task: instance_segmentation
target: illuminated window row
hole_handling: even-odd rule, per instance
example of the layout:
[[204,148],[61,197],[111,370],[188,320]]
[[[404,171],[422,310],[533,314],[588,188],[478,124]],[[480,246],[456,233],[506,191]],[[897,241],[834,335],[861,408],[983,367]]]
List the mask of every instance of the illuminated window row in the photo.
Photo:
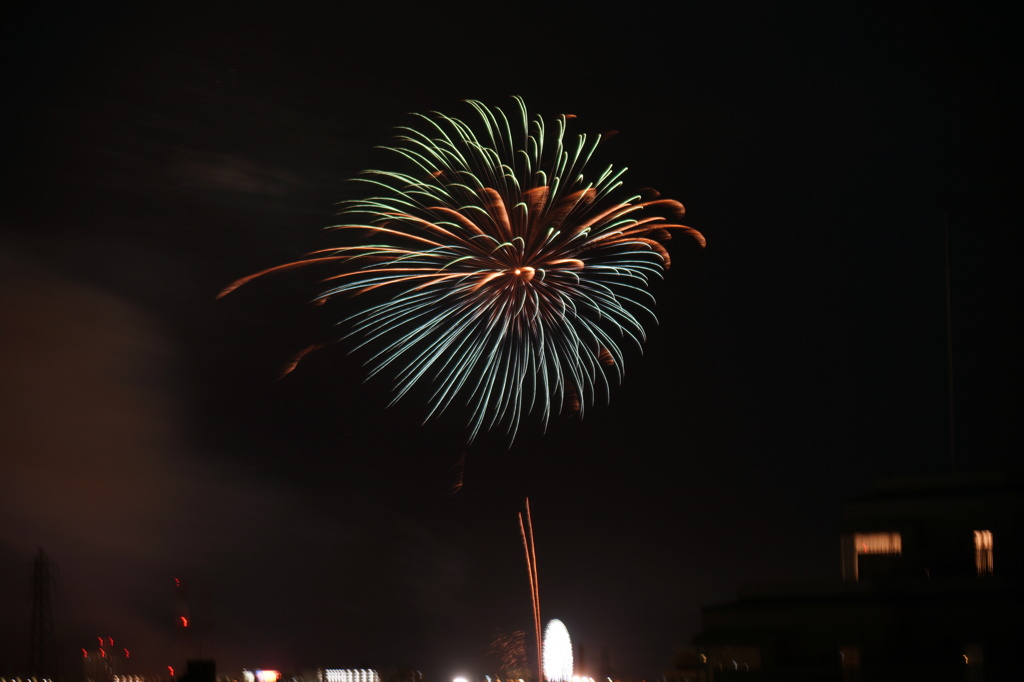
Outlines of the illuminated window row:
[[380,678],[376,670],[370,669],[325,669],[323,672],[323,682],[380,682]]
[[[877,532],[873,533],[854,533],[854,542],[856,555],[900,555],[902,551],[902,541],[900,532]],[[993,570],[993,533],[989,530],[977,530],[973,531],[974,540],[976,569],[979,575],[991,574]]]
[[878,532],[874,533],[856,533],[854,537],[855,550],[858,555],[870,554],[899,555],[902,550],[901,534],[897,532]]

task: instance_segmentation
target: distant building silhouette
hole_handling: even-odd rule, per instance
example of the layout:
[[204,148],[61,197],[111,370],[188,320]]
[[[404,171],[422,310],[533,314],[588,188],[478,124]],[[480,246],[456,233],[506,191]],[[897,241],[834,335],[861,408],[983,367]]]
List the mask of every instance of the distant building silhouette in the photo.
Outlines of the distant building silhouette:
[[33,563],[32,585],[33,605],[30,623],[30,675],[35,678],[56,679],[59,675],[55,633],[52,609],[51,593],[56,583],[55,569],[46,553],[40,547]]
[[841,524],[841,579],[825,584],[740,587],[737,602],[703,608],[703,630],[696,638],[698,680],[833,680],[845,682],[904,680],[947,680],[968,681],[1024,679],[1024,663],[1018,654],[1024,629],[1024,482],[1018,474],[982,473],[953,473],[878,483],[869,494],[846,504]]
[[215,682],[216,678],[216,662],[212,659],[191,659],[187,661],[185,674],[179,678],[179,682]]

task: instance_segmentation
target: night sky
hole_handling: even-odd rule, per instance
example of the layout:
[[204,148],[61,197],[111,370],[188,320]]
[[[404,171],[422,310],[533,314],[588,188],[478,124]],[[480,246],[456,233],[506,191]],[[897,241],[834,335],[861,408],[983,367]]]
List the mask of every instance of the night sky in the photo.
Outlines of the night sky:
[[[700,628],[700,606],[731,600],[738,583],[837,577],[839,505],[882,477],[1016,463],[1022,450],[1020,158],[1020,52],[1010,19],[981,4],[899,3],[900,7],[718,3],[703,5],[549,8],[338,2],[297,7],[264,3],[198,12],[173,3],[143,10],[26,5],[3,19],[3,193],[0,216],[0,457],[0,674],[26,673],[33,555],[42,546],[60,570],[52,608],[66,678],[78,674],[76,653],[104,634],[133,649],[133,672],[154,673],[184,660],[173,579],[186,580],[196,627],[190,653],[217,658],[218,669],[415,666],[436,679],[498,671],[486,648],[495,634],[533,627],[518,516],[528,496],[533,512],[543,620],[560,618],[595,669],[603,646],[619,674],[655,677]],[[527,424],[511,448],[500,432],[466,445],[465,415],[454,413],[422,426],[425,407],[414,397],[391,407],[388,380],[363,381],[362,358],[342,342],[313,354],[283,380],[277,374],[296,350],[339,334],[324,309],[304,305],[316,290],[316,272],[267,277],[219,301],[216,293],[237,278],[330,245],[337,204],[359,188],[346,180],[387,160],[379,149],[415,111],[470,117],[467,97],[506,107],[514,94],[542,115],[573,114],[572,132],[619,131],[601,149],[605,162],[628,167],[627,188],[651,187],[687,205],[687,222],[707,236],[706,250],[680,236],[670,244],[674,267],[654,287],[658,318],[643,352],[628,356],[625,383],[584,418]],[[948,414],[944,226],[950,252],[957,447],[950,455]]]

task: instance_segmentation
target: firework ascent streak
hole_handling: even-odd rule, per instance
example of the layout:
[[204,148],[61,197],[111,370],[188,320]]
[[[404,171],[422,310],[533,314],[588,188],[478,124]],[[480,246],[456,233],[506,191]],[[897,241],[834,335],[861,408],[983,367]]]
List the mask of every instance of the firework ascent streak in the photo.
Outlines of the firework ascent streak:
[[345,237],[343,245],[239,279],[222,292],[222,296],[255,277],[298,266],[333,263],[344,266],[342,271],[326,277],[317,302],[341,294],[356,295],[374,291],[366,306],[349,319],[351,335],[372,352],[370,376],[386,370],[396,378],[395,401],[424,382],[431,389],[428,419],[451,407],[454,400],[468,404],[470,437],[502,425],[513,438],[524,416],[537,413],[543,423],[561,412],[580,412],[622,380],[623,341],[640,346],[645,338],[641,318],[653,321],[648,283],[670,266],[664,243],[677,230],[705,243],[700,233],[677,222],[685,212],[682,203],[663,198],[616,197],[625,169],[586,167],[603,137],[582,135],[567,140],[567,116],[558,116],[551,131],[540,116],[530,117],[520,97],[510,113],[470,100],[475,116],[468,122],[440,114],[418,115],[418,126],[400,128],[396,143],[388,149],[398,157],[397,170],[368,170],[356,179],[367,187],[367,196],[343,204],[344,223],[332,227]]

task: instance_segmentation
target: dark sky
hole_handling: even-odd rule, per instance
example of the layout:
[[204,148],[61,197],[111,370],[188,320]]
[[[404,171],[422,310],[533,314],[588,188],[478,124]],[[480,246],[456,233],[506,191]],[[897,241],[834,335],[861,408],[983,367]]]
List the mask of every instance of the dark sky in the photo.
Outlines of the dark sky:
[[[133,648],[139,673],[182,661],[173,579],[186,580],[199,633],[192,652],[217,657],[219,669],[416,666],[437,678],[496,671],[485,654],[493,634],[532,627],[517,515],[529,495],[536,531],[542,619],[560,618],[594,664],[603,645],[620,673],[652,677],[700,630],[700,605],[730,600],[738,582],[837,576],[839,504],[879,477],[949,469],[943,225],[950,230],[958,467],[1008,465],[1021,453],[1020,220],[1020,54],[1009,17],[965,3],[840,10],[759,3],[555,9],[532,6],[459,10],[442,3],[290,6],[256,3],[234,10],[189,10],[175,4],[133,12],[37,5],[10,12],[3,22],[3,193],[0,226],[0,451],[4,461],[0,516],[0,674],[24,673],[28,655],[31,557],[42,546],[60,569],[52,610],[66,670],[99,634]],[[423,406],[412,399],[388,409],[388,382],[370,381],[343,344],[316,353],[283,381],[276,376],[293,352],[330,334],[334,320],[302,303],[316,290],[312,274],[266,278],[219,302],[214,296],[227,282],[330,244],[321,228],[334,222],[335,204],[355,191],[345,180],[383,160],[379,149],[413,111],[469,115],[464,98],[505,106],[515,94],[540,114],[575,113],[574,132],[620,131],[602,149],[633,189],[651,186],[688,205],[688,221],[708,238],[703,252],[683,238],[672,242],[673,267],[655,288],[658,318],[643,354],[629,356],[625,384],[583,419],[528,426],[511,448],[498,436],[469,445],[458,414],[422,426]]]

